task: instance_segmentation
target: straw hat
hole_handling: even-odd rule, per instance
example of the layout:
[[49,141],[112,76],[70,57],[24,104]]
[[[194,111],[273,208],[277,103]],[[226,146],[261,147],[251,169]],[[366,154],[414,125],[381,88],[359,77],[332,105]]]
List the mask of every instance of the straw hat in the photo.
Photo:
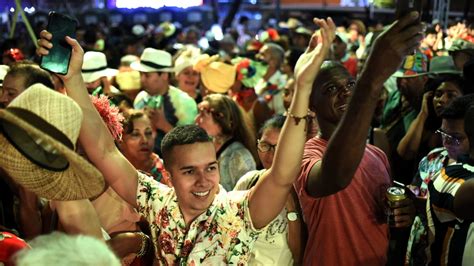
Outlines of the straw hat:
[[105,54],[101,52],[89,51],[84,54],[82,69],[82,75],[85,83],[93,82],[102,77],[109,77],[117,75],[118,70],[110,68],[107,68],[107,60]]
[[6,65],[0,65],[0,86],[4,85],[3,84],[4,77],[5,77],[9,69],[10,68]]
[[142,72],[174,72],[172,65],[172,59],[171,54],[165,51],[152,48],[145,48],[140,58],[140,62],[135,62],[131,64],[131,67],[136,70]]
[[0,165],[15,181],[44,198],[54,200],[75,200],[95,197],[103,191],[104,185],[104,179],[100,172],[86,160],[75,152],[75,146],[81,126],[82,114],[80,107],[71,99],[40,84],[34,84],[27,89],[10,103],[6,109],[0,110],[0,146],[3,150],[0,154]]
[[204,55],[200,55],[193,67],[197,71],[201,73],[201,79],[204,84],[208,90],[218,93],[226,93],[231,87],[234,84],[236,75],[236,68],[232,65],[215,61],[219,58],[218,54],[211,57],[206,54],[202,54]]
[[300,26],[302,26],[302,24],[298,19],[290,17],[286,22],[283,21],[278,23],[279,27],[284,28],[292,29],[296,28]]
[[199,49],[197,48],[196,48],[189,47],[185,50],[176,58],[175,63],[175,74],[178,75],[185,69],[188,67],[192,67],[199,56],[201,54]]

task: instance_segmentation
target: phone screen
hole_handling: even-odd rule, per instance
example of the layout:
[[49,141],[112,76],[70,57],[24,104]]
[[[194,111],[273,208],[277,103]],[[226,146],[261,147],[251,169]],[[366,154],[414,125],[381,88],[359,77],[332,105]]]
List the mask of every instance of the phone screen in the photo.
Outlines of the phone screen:
[[52,72],[65,75],[68,71],[68,68],[71,55],[71,46],[65,41],[65,37],[68,36],[74,38],[77,24],[75,20],[65,15],[59,14],[55,12],[50,12],[48,22],[47,31],[52,34],[52,38],[51,42],[54,46],[49,50],[49,54],[41,58],[41,67]]

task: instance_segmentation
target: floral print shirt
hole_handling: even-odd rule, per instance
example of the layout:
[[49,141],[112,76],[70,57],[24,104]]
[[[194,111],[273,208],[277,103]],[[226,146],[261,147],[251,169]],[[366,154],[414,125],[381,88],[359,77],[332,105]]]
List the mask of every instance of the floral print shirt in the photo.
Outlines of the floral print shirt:
[[174,189],[166,186],[139,172],[138,177],[137,200],[138,210],[150,224],[156,260],[161,265],[245,265],[249,258],[251,250],[259,234],[263,229],[258,230],[253,227],[248,207],[248,191],[226,192],[222,187],[207,211],[196,218],[187,229],[179,207],[176,194]]

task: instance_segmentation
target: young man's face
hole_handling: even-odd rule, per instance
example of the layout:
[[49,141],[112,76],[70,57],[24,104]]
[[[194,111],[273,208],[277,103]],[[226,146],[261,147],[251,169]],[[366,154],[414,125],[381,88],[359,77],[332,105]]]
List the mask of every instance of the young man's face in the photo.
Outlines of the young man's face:
[[460,155],[469,154],[469,141],[465,132],[464,127],[464,119],[442,119],[442,125],[440,131],[446,134],[442,134],[443,146],[447,149],[449,157],[452,159],[457,160]]
[[144,90],[152,96],[164,93],[168,85],[168,73],[152,72],[140,72],[140,76],[141,84]]
[[215,148],[213,142],[199,142],[191,144],[175,146],[172,150],[170,156],[172,159],[166,166],[167,170],[171,175],[171,180],[176,192],[179,206],[183,215],[187,221],[191,220],[195,218],[206,211],[214,200],[215,196],[219,191],[219,183],[220,177]]

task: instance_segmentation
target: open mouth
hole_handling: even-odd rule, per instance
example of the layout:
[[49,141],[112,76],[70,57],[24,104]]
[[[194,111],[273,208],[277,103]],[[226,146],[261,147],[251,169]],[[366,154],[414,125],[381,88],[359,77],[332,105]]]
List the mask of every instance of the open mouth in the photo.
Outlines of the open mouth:
[[192,194],[198,197],[203,197],[207,196],[210,192],[210,190],[206,190],[208,191],[200,192],[192,192]]
[[338,110],[346,111],[348,106],[348,104],[344,104],[337,107]]

